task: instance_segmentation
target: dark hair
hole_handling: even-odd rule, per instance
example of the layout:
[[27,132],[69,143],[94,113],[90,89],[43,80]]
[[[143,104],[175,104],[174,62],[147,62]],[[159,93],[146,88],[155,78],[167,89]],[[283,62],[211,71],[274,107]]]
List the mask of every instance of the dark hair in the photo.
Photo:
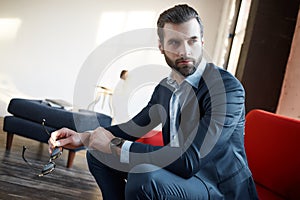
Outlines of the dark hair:
[[157,22],[157,33],[162,43],[163,41],[163,29],[166,23],[170,23],[177,24],[183,23],[189,21],[189,20],[194,18],[198,21],[200,28],[201,37],[203,37],[203,25],[201,20],[196,10],[186,4],[180,4],[182,5],[177,5],[173,7],[166,10],[162,13],[160,15]]

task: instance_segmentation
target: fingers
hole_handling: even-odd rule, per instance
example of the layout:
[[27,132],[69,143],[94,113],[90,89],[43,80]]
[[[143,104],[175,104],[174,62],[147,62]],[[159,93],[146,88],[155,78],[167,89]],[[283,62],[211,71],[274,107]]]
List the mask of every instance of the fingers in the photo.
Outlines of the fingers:
[[88,147],[92,149],[97,149],[103,152],[110,152],[109,145],[111,139],[115,137],[112,133],[105,129],[101,127],[100,127],[95,130],[90,132],[78,133],[72,130],[67,128],[63,128],[58,130],[51,133],[51,136],[48,141],[49,147],[49,153],[52,153],[52,149],[56,147],[62,147],[70,149],[78,148],[79,147],[84,146]]
[[49,147],[49,153],[52,153],[52,149],[56,147],[63,147],[68,144],[72,142],[72,136],[76,134],[76,132],[67,128],[63,128],[61,129],[60,129],[51,133],[51,135],[48,141]]
[[48,141],[49,145],[53,146],[53,147],[61,145],[59,143],[59,141],[57,141],[58,136],[59,134],[60,136],[59,131],[54,131],[56,132],[52,132],[50,137]]

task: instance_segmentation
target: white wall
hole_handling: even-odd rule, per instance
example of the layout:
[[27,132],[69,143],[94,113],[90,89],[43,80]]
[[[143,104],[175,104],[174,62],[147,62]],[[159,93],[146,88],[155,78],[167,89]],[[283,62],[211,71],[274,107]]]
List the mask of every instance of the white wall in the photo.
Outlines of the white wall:
[[[184,1],[170,0],[166,1],[156,0],[143,1],[137,0],[120,1],[92,0],[0,0],[0,85],[0,93],[4,94],[8,89],[11,97],[26,95],[35,98],[52,98],[63,99],[73,103],[73,95],[75,82],[82,65],[90,54],[97,46],[99,42],[106,40],[108,36],[103,34],[109,28],[103,29],[98,25],[103,23],[103,17],[105,13],[116,12],[131,12],[142,11],[144,14],[148,12],[152,19],[147,19],[143,25],[137,17],[127,18],[127,27],[115,27],[114,23],[110,24],[109,30],[112,36],[135,28],[150,28],[156,26],[156,20],[160,12],[170,7]],[[212,56],[217,38],[222,10],[225,0],[188,0],[183,3],[188,3],[197,9],[204,23],[205,29],[205,43],[208,54]],[[117,20],[115,19],[110,19],[106,25]],[[122,17],[118,20],[125,20]],[[102,34],[102,39],[98,36]]]
[[284,115],[295,118],[300,119],[300,79],[299,80],[300,74],[300,56],[299,58],[300,52],[300,10],[299,8],[297,22],[295,29],[294,36],[291,48],[289,59],[287,65],[285,76],[282,87],[281,94],[277,109],[277,113],[283,115]]

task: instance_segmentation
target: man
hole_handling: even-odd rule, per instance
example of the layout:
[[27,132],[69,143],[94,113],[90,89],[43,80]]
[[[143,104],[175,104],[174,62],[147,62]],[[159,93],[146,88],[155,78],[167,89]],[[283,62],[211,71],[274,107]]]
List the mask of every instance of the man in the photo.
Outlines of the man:
[[[79,133],[65,128],[52,133],[49,143],[51,150],[56,146],[72,148],[85,145],[90,149],[87,154],[89,168],[100,188],[104,199],[231,199],[258,199],[251,173],[248,166],[245,153],[243,140],[244,128],[244,91],[239,81],[226,71],[217,67],[211,63],[207,63],[203,57],[203,28],[202,23],[196,11],[187,5],[178,5],[163,12],[158,19],[159,48],[167,63],[172,69],[170,76],[162,80],[155,90],[147,106],[130,121],[126,123],[109,127],[105,129],[100,127],[91,132]],[[162,128],[164,147],[155,146],[134,142],[137,138],[145,134],[162,122]]]

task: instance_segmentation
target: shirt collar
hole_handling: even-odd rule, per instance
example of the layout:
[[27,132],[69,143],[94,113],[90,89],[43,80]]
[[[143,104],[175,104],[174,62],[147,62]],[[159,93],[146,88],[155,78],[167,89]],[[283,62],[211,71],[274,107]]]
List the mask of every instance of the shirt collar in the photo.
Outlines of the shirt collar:
[[[192,86],[196,88],[198,88],[199,82],[201,78],[205,68],[207,62],[206,61],[203,57],[200,63],[195,72],[191,75],[190,75],[183,80],[184,81],[185,81]],[[175,73],[172,69],[172,71],[168,77],[167,79],[167,83],[173,87],[176,88],[180,87],[179,86],[175,79],[173,78]]]

